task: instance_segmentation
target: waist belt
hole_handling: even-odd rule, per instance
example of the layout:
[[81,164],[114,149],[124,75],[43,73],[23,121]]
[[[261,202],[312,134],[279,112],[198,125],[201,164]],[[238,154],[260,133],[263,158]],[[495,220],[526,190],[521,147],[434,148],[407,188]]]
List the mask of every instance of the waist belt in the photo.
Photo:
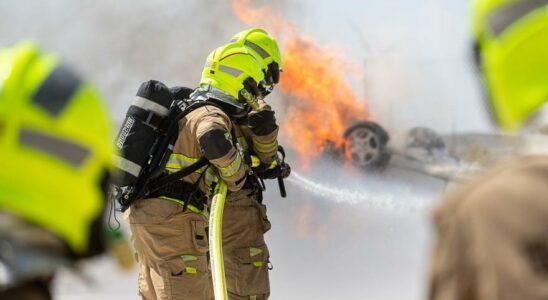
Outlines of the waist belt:
[[203,193],[196,187],[192,184],[180,180],[167,184],[150,195],[153,197],[175,202],[180,204],[187,209],[195,213],[197,213],[209,219],[208,208],[206,204],[205,205],[207,199]]

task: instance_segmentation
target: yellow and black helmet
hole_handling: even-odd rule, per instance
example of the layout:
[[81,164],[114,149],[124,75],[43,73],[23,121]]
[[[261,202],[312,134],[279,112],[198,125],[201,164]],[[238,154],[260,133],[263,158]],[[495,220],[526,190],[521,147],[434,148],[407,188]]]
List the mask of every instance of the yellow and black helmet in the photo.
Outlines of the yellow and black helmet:
[[209,55],[202,73],[200,82],[200,86],[211,89],[215,89],[227,95],[229,97],[220,97],[223,101],[233,105],[243,107],[247,105],[252,109],[258,109],[258,100],[263,96],[261,90],[264,90],[265,86],[264,76],[260,64],[252,54],[244,47],[236,43],[231,43],[215,49]]
[[274,85],[279,83],[280,77],[280,73],[283,69],[282,60],[278,44],[274,38],[264,30],[260,28],[251,28],[237,33],[231,38],[231,42],[239,43],[241,45],[249,49],[250,53],[258,60],[265,75],[265,82],[268,87],[267,94],[271,91]]
[[22,42],[13,47],[0,50],[0,152],[2,163],[0,174],[0,208],[53,232],[65,242],[72,253],[78,256],[88,255],[96,243],[93,232],[104,209],[105,200],[103,187],[113,162],[111,123],[107,111],[95,90],[70,69],[59,63],[55,56],[42,53],[32,42]]
[[542,0],[474,0],[473,5],[473,26],[476,43],[477,62],[482,74],[488,93],[488,103],[497,124],[506,129],[517,129],[526,121],[531,120],[535,114],[548,100],[548,1]]

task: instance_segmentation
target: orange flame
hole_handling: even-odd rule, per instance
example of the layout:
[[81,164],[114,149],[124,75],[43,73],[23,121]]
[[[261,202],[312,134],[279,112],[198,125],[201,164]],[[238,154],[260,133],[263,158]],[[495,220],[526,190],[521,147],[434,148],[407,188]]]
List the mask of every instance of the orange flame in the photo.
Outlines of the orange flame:
[[281,47],[284,68],[280,82],[280,88],[286,102],[287,111],[282,127],[292,147],[304,161],[308,162],[322,153],[329,143],[339,150],[343,145],[343,134],[345,129],[355,121],[369,118],[365,102],[356,95],[345,78],[351,68],[347,60],[342,57],[340,53],[331,48],[319,45],[311,38],[298,33],[295,26],[291,23],[282,19],[278,14],[269,7],[255,8],[250,8],[248,0],[232,0],[232,7],[238,18],[248,25],[262,27],[276,36]]

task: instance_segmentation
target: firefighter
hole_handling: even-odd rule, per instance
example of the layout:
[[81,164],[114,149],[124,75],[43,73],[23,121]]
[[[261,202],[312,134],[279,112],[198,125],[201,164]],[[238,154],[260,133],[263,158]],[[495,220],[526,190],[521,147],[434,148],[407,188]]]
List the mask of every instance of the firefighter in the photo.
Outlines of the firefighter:
[[[432,259],[429,300],[495,300],[516,299],[525,300],[548,299],[548,156],[544,153],[536,156],[523,156],[501,164],[472,181],[443,201],[435,211],[434,216],[437,238]],[[495,121],[501,128],[526,130],[548,125],[544,109],[548,95],[548,2],[528,0],[518,1],[496,0],[476,0],[474,4],[474,31],[477,44],[477,61],[488,96],[487,100]]]
[[218,48],[211,52],[206,61],[199,87],[190,96],[191,100],[199,101],[206,100],[215,104],[197,108],[181,120],[179,124],[180,131],[171,156],[166,166],[166,173],[176,172],[196,162],[204,156],[211,164],[160,190],[153,198],[138,200],[127,211],[125,217],[129,221],[140,266],[139,291],[143,299],[209,299],[213,297],[211,277],[207,258],[208,246],[207,226],[208,222],[207,199],[211,194],[212,185],[220,179],[227,183],[229,191],[236,192],[244,186],[247,178],[247,165],[234,141],[235,123],[244,121],[252,109],[257,107],[257,102],[261,95],[261,89],[265,88],[264,77],[258,62],[246,49],[237,44],[233,43]]
[[68,67],[60,63],[56,56],[44,53],[33,42],[23,42],[0,51],[0,152],[1,156],[0,189],[0,299],[51,299],[50,282],[56,269],[62,266],[70,266],[81,259],[102,253],[105,249],[102,226],[105,209],[105,195],[108,176],[112,166],[111,125],[108,114],[100,98],[92,86],[84,81]]
[[[230,299],[268,299],[270,292],[268,271],[270,262],[268,249],[265,242],[264,235],[271,227],[266,212],[266,207],[263,203],[260,182],[255,177],[250,177],[246,182],[241,190],[229,193],[226,200],[223,221],[223,248],[227,286]],[[255,172],[263,178],[274,178],[283,170],[279,167],[273,170],[268,168],[277,157],[277,148],[278,126],[272,109],[264,100],[260,99],[258,108],[250,113],[245,121],[236,127],[238,140],[243,149],[259,158],[261,165]],[[275,39],[265,31],[259,28],[253,28],[237,33],[230,41],[242,45],[260,62],[265,78],[266,88],[262,92],[264,96],[268,95],[279,81],[282,68],[281,56]],[[284,177],[288,176],[289,170],[288,166],[283,166]]]

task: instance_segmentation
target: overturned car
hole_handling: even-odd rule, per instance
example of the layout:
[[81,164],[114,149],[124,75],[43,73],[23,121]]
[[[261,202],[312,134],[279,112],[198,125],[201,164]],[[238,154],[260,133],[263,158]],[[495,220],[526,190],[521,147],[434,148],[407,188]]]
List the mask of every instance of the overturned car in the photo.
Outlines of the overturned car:
[[400,168],[422,173],[445,180],[451,180],[467,176],[480,170],[485,166],[504,156],[512,155],[520,152],[526,142],[523,136],[492,133],[469,133],[442,135],[427,127],[418,127],[412,128],[405,133],[402,142],[398,144],[391,142],[389,133],[378,123],[370,121],[361,121],[347,128],[344,133],[344,141],[343,146],[336,149],[332,147],[326,147],[328,153],[338,159],[343,159],[353,166],[368,172],[381,172],[388,166]]

